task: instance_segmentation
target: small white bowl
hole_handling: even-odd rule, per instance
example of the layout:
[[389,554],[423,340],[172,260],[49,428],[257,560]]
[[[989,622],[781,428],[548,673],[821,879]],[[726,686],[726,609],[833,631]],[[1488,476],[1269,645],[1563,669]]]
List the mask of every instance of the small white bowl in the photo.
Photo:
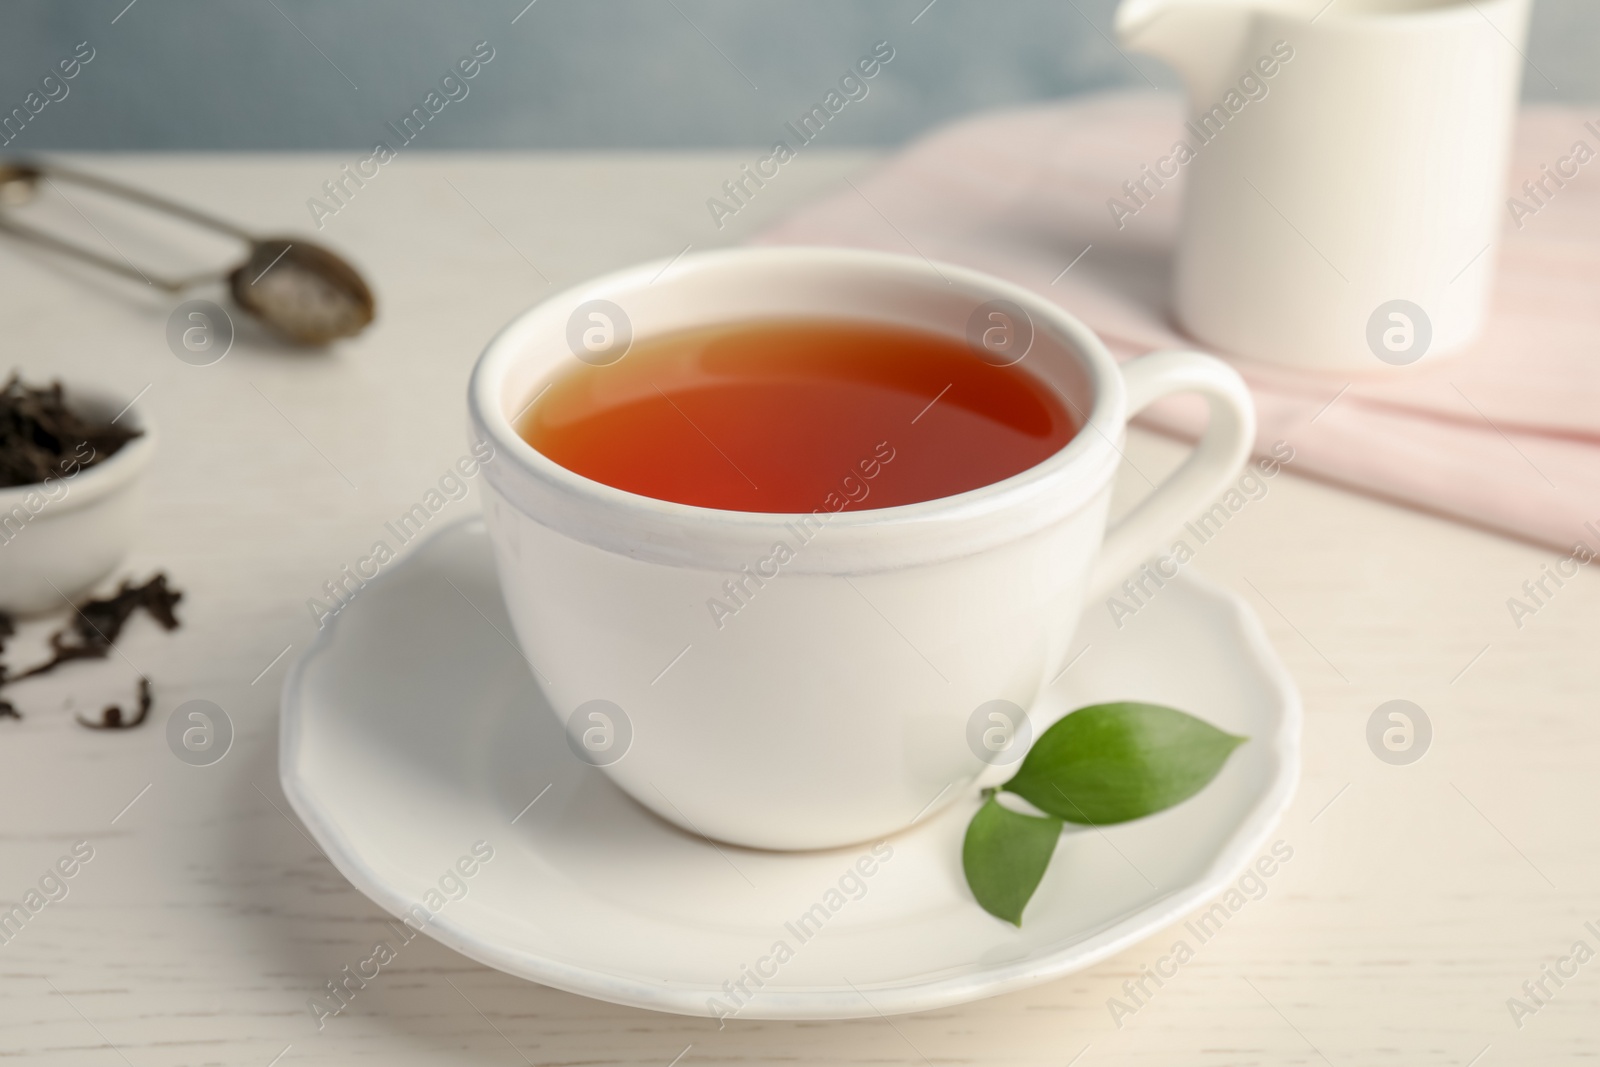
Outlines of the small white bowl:
[[[142,477],[155,448],[154,427],[129,409],[120,420],[143,435],[128,442],[109,458],[41,483],[0,489],[0,611],[15,615],[29,615],[65,607],[111,572],[126,555],[136,532]],[[97,388],[66,383],[66,395],[78,412],[107,419],[115,417],[126,403]]]

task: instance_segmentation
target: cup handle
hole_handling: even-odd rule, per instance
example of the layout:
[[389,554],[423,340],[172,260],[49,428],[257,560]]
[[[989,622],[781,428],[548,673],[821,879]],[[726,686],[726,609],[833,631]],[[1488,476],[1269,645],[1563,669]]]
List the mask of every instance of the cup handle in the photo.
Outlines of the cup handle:
[[1126,387],[1129,419],[1156,400],[1173,394],[1194,392],[1208,401],[1209,419],[1206,430],[1189,458],[1108,531],[1088,586],[1091,601],[1106,595],[1145,559],[1163,547],[1163,542],[1210,498],[1221,493],[1240,470],[1252,448],[1255,435],[1255,412],[1247,385],[1232,367],[1212,356],[1192,351],[1173,350],[1150,353],[1121,366]]

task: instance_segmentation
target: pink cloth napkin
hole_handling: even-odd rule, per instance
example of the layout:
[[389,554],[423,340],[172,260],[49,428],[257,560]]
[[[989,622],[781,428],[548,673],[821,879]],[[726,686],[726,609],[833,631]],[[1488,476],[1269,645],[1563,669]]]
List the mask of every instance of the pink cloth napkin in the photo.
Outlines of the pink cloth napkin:
[[[1290,470],[1568,552],[1579,539],[1600,552],[1600,160],[1595,160],[1517,227],[1508,210],[1489,325],[1471,350],[1400,378],[1347,380],[1239,360],[1235,364],[1251,385],[1259,416],[1258,451],[1284,439],[1296,449]],[[979,116],[932,133],[861,181],[760,235],[759,243],[844,245],[894,251],[962,264],[1004,277],[1059,303],[1095,329],[1119,357],[1193,342],[1184,338],[1168,312],[1168,278],[1183,195],[1173,182],[1119,231],[1105,203],[1142,164],[1161,155],[1179,133],[1183,107],[1169,96],[1117,94]],[[1525,109],[1517,133],[1510,187],[1514,191],[1583,142],[1600,151],[1600,139],[1583,125],[1590,116],[1568,107]],[[1196,437],[1205,416],[1200,402],[1170,401],[1147,411],[1143,424],[1181,437]]]

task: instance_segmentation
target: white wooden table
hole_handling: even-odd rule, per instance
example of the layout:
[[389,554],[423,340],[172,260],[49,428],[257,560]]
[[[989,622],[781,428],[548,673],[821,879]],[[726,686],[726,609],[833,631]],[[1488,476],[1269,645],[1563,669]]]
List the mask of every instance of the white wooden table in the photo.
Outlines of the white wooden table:
[[[164,568],[185,594],[175,635],[137,620],[115,658],[14,687],[25,721],[0,721],[0,900],[17,900],[80,840],[94,848],[62,899],[48,904],[0,948],[0,1062],[80,1065],[519,1064],[817,1063],[1152,1064],[1494,1064],[1571,1063],[1600,1053],[1600,962],[1588,962],[1518,1028],[1506,1003],[1581,938],[1600,952],[1600,841],[1599,578],[1584,572],[1518,630],[1504,603],[1557,556],[1295,478],[1281,477],[1202,550],[1195,565],[1250,597],[1303,689],[1307,712],[1304,783],[1279,833],[1296,851],[1260,901],[1248,905],[1120,1029],[1106,1003],[1183,934],[1179,927],[1087,972],[1023,993],[922,1016],[825,1024],[713,1023],[610,1006],[506,977],[421,938],[319,1034],[306,999],[383,935],[383,913],[336,874],[294,821],[276,784],[277,686],[315,629],[305,602],[464,451],[464,379],[483,342],[514,313],[556,288],[628,262],[736,241],[870,160],[816,152],[795,163],[720,233],[703,205],[745,156],[410,156],[383,169],[319,235],[362,265],[379,292],[380,320],[364,337],[318,356],[242,338],[220,364],[195,368],[173,357],[163,336],[170,300],[0,247],[1,362],[35,376],[98,380],[133,397],[162,433],[144,536],[125,573]],[[82,158],[78,160],[268,230],[306,231],[306,201],[348,159],[332,156]],[[162,733],[171,710],[194,697],[223,706],[238,732],[231,752],[210,768],[181,764]],[[1369,714],[1391,697],[1416,701],[1434,723],[1432,750],[1409,767],[1380,763],[1364,740]],[[152,721],[132,733],[88,732],[71,715],[131,694],[135,666],[156,681]],[[1129,454],[1152,477],[1183,454],[1174,443],[1136,433]],[[104,222],[103,234],[131,256],[144,244]],[[11,662],[32,660],[37,626],[13,647]]]

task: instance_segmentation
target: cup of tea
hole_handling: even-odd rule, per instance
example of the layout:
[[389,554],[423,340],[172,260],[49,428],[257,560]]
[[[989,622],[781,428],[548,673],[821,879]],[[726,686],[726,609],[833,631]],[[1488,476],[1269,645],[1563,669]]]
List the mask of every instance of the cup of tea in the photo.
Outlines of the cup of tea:
[[[469,383],[470,432],[496,452],[486,470],[485,509],[504,597],[521,647],[577,758],[598,767],[643,806],[689,832],[744,846],[791,850],[845,846],[900,830],[956,798],[993,770],[973,731],[996,700],[1027,709],[1061,668],[1084,600],[1114,586],[1239,472],[1253,442],[1254,414],[1244,382],[1223,362],[1195,352],[1154,353],[1119,366],[1093,332],[1064,310],[1020,287],[969,269],[881,253],[827,248],[755,248],[711,252],[619,271],[549,298],[518,317],[488,344]],[[1163,396],[1196,393],[1210,405],[1209,427],[1188,460],[1107,531],[1109,501],[1129,416]]]

